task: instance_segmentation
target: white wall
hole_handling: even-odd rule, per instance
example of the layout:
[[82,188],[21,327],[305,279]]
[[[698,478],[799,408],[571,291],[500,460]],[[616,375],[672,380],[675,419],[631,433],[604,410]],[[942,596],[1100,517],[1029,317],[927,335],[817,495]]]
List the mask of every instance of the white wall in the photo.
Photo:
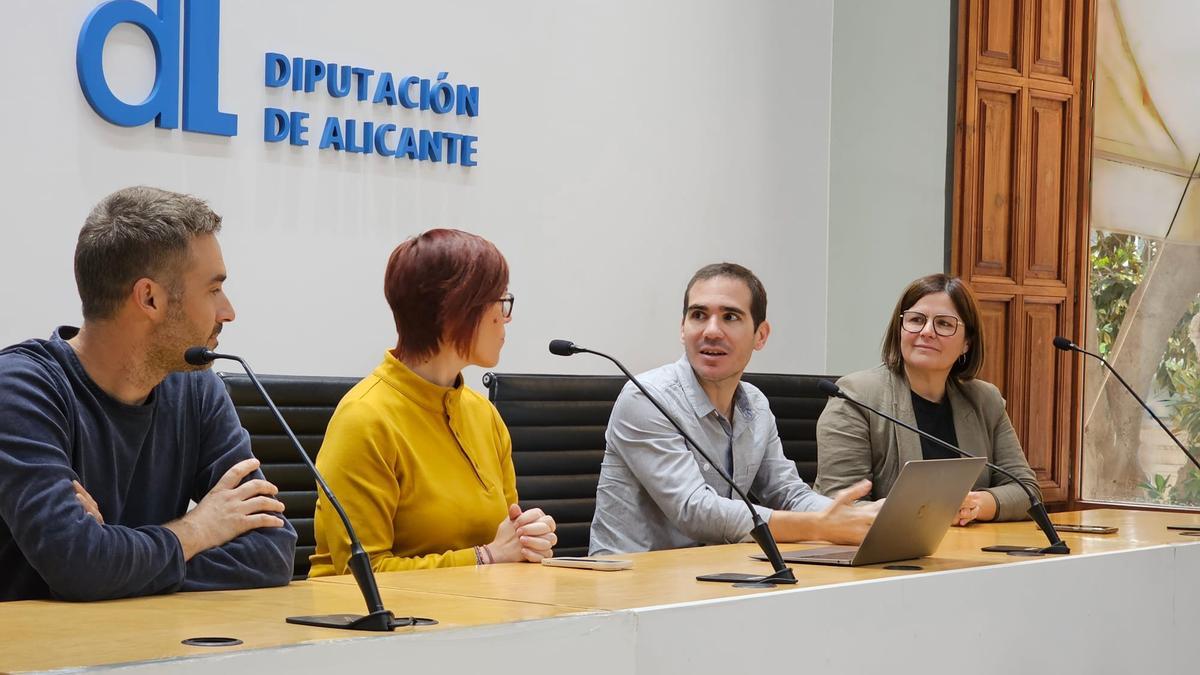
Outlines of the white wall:
[[[222,335],[222,348],[244,354],[260,372],[360,375],[371,369],[395,337],[380,287],[387,253],[405,237],[436,225],[465,228],[495,240],[512,265],[516,310],[500,371],[610,372],[603,362],[551,357],[544,350],[548,338],[564,337],[623,356],[637,370],[676,358],[682,286],[695,267],[726,258],[758,271],[771,294],[772,341],[750,366],[759,371],[816,372],[825,366],[832,2],[673,0],[413,2],[292,0],[286,3],[223,0],[220,109],[239,114],[239,136],[228,139],[156,128],[118,128],[96,117],[80,93],[74,66],[76,38],[93,0],[9,0],[0,30],[0,60],[9,65],[0,125],[6,132],[0,179],[0,344],[47,334],[55,324],[79,321],[71,264],[75,236],[90,206],[113,189],[141,182],[202,195],[226,218],[222,241],[238,318]],[[448,69],[451,80],[481,86],[481,115],[463,126],[480,137],[477,167],[473,169],[262,143],[262,108],[269,106],[309,111],[314,142],[325,114],[389,120],[436,129],[456,127],[458,122],[262,86],[262,60],[267,50],[424,76]],[[136,101],[150,88],[152,57],[142,32],[124,25],[110,36],[105,68],[115,91]]]
[[834,8],[830,172],[827,373],[841,374],[877,365],[882,336],[893,307],[905,285],[921,275],[944,271],[946,243],[946,178],[949,111],[953,103],[950,82],[952,12],[949,0],[838,0]]

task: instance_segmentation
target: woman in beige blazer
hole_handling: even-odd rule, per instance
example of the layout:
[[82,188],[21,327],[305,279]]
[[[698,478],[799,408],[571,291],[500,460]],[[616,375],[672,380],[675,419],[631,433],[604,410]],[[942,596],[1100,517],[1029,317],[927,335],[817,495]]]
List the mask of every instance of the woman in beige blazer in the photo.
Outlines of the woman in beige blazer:
[[[958,278],[936,273],[913,281],[901,296],[884,337],[881,366],[839,378],[838,385],[850,396],[894,416],[1013,473],[1036,494],[1041,494],[1005,409],[1005,402],[996,386],[975,378],[983,362],[984,346],[976,301],[968,287]],[[957,456],[943,448],[843,400],[830,398],[817,426],[818,462],[816,489],[828,496],[865,478],[872,480],[871,499],[886,498],[902,467],[907,461]],[[985,469],[962,505],[954,523],[964,525],[975,520],[1022,520],[1031,503],[1023,490],[1002,474]]]

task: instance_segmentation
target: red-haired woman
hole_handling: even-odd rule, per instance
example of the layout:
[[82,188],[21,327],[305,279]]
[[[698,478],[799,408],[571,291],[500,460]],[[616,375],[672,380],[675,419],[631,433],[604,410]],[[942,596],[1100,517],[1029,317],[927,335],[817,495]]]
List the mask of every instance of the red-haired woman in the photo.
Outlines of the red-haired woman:
[[[1041,495],[1035,477],[1026,460],[1005,408],[1005,402],[996,386],[976,378],[984,357],[984,343],[976,300],[968,287],[958,278],[936,273],[913,281],[900,296],[884,337],[881,366],[842,377],[837,384],[850,396],[892,415],[970,453],[987,457],[989,461],[1012,472],[1035,493]],[[872,480],[872,500],[886,497],[906,461],[958,457],[954,453],[840,399],[830,399],[817,426],[818,473],[814,488],[829,495],[864,478]],[[984,470],[961,507],[954,523],[962,526],[974,520],[1020,520],[1031,505],[1024,491],[1002,474]]]
[[[393,314],[398,335],[397,347],[386,352],[380,365],[342,398],[328,426],[316,464],[344,506],[377,571],[542,560],[557,541],[554,520],[537,508],[522,512],[518,505],[509,434],[497,411],[486,398],[464,386],[461,371],[467,364],[490,368],[497,364],[514,302],[508,290],[508,264],[494,245],[481,237],[456,230],[434,229],[402,243],[390,256],[385,277],[385,294]],[[334,510],[319,496],[315,516],[316,548],[309,576],[348,574],[349,540]]]

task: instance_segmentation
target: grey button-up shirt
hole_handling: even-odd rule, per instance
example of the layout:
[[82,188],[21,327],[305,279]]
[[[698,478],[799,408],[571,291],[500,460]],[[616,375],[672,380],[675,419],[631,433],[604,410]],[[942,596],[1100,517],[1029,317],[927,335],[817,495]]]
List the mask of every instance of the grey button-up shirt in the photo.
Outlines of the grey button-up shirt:
[[[675,428],[632,383],[627,383],[617,400],[609,423],[589,547],[591,554],[620,553],[738,542],[748,535],[753,523],[749,512],[711,465],[688,446]],[[784,456],[776,425],[765,396],[754,386],[741,382],[733,402],[732,439],[685,358],[643,374],[638,378],[715,461],[721,461],[732,441],[733,477],[739,487],[754,494],[761,505],[755,507],[768,523],[774,509],[812,511],[824,509],[832,501],[814,491],[799,477],[793,462]]]

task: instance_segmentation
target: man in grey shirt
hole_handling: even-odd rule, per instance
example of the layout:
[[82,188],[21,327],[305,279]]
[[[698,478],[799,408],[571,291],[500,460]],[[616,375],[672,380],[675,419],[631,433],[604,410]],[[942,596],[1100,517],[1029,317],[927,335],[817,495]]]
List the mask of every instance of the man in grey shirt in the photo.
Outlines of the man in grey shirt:
[[[865,480],[839,493],[833,500],[814,492],[799,476],[793,462],[784,457],[774,417],[762,392],[739,380],[754,351],[764,348],[771,328],[766,320],[766,292],[758,278],[745,267],[727,262],[702,267],[692,278],[685,291],[681,338],[686,356],[638,377],[678,422],[731,475],[740,488],[755,495],[761,505],[756,507],[777,541],[823,540],[841,544],[859,544],[876,515],[880,504],[857,506],[853,502],[869,493],[870,483]],[[714,468],[688,446],[675,428],[632,383],[626,385],[616,402],[609,423],[589,547],[591,554],[621,553],[743,541],[753,527],[750,513]]]

